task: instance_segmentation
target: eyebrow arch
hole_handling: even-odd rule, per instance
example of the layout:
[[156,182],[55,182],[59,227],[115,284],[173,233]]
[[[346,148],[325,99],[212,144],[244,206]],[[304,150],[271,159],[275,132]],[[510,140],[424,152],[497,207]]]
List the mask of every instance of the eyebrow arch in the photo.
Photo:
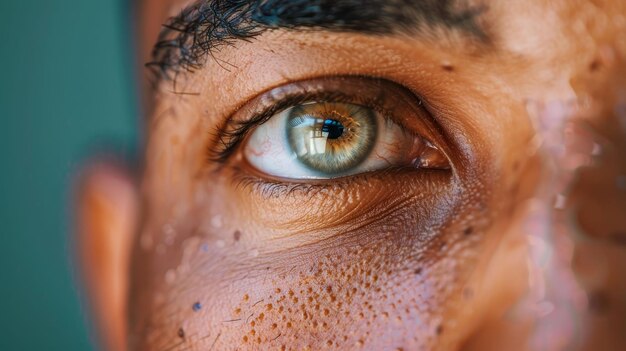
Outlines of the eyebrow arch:
[[267,30],[282,28],[293,30],[303,29],[345,32],[356,32],[374,35],[387,35],[397,33],[415,33],[426,32],[435,33],[434,29],[442,29],[448,33],[457,31],[484,42],[488,41],[488,37],[476,21],[476,17],[484,11],[484,7],[471,7],[460,3],[464,0],[200,0],[183,9],[179,15],[171,18],[164,25],[152,53],[152,60],[145,65],[153,71],[157,80],[174,78],[182,70],[190,72],[200,68],[207,56],[211,56],[219,64],[228,70],[214,54],[223,45],[233,45],[239,41],[249,41]]

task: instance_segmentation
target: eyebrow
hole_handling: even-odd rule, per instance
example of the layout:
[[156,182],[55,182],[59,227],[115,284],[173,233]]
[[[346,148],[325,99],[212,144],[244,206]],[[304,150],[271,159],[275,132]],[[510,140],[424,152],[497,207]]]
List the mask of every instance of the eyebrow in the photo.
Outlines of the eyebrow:
[[292,30],[304,29],[343,32],[355,32],[376,35],[386,35],[400,33],[410,34],[423,32],[440,33],[434,30],[443,28],[445,33],[459,32],[482,41],[487,41],[488,37],[476,21],[476,17],[483,12],[484,7],[472,7],[461,4],[461,0],[252,0],[200,0],[182,10],[179,15],[171,18],[165,23],[152,53],[152,61],[145,65],[155,73],[157,80],[174,78],[181,70],[192,72],[201,67],[206,57],[210,56],[227,69],[214,54],[221,46],[234,44],[239,41],[248,41],[268,30],[282,28]]

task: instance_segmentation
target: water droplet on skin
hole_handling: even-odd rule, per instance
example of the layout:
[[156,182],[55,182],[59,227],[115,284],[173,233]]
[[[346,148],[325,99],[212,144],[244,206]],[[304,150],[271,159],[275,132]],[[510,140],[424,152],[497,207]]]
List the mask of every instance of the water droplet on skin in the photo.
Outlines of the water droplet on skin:
[[216,247],[219,248],[223,248],[225,247],[225,243],[224,240],[217,240],[215,243]]
[[593,143],[593,147],[591,153],[594,156],[598,156],[602,154],[603,150],[601,145],[597,143]]
[[259,255],[259,251],[256,249],[254,249],[250,251],[250,256],[253,257],[257,257]]
[[168,224],[164,224],[162,228],[163,233],[167,235],[168,234],[173,234],[175,232],[173,226],[171,224],[167,223]]
[[217,229],[217,228],[221,228],[223,224],[222,217],[221,215],[216,215],[211,218],[211,226]]
[[555,201],[554,208],[557,209],[561,210],[565,208],[566,200],[568,199],[563,195],[561,194],[557,194],[556,197]]
[[174,269],[170,269],[166,272],[165,276],[165,280],[167,284],[173,284],[176,279],[176,273]]

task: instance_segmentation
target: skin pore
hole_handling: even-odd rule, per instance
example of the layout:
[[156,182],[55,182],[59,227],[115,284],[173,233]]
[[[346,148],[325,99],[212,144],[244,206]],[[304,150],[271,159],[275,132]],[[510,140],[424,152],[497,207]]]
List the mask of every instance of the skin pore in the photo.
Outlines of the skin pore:
[[[147,101],[146,146],[139,190],[103,180],[102,169],[90,172],[83,189],[82,231],[103,239],[115,254],[89,255],[99,249],[85,240],[86,275],[97,274],[101,281],[87,279],[89,291],[100,291],[93,299],[105,345],[113,349],[154,350],[489,350],[526,350],[537,331],[537,317],[525,303],[532,287],[528,233],[538,192],[545,183],[545,160],[537,143],[537,119],[551,103],[578,103],[576,116],[612,146],[605,155],[615,161],[581,173],[569,203],[579,209],[580,226],[590,238],[575,248],[573,270],[592,307],[603,304],[603,314],[581,313],[586,338],[562,343],[560,348],[623,349],[624,283],[615,267],[626,264],[623,236],[626,226],[619,214],[624,207],[624,192],[603,190],[610,207],[603,221],[588,203],[603,187],[624,172],[623,136],[616,118],[624,102],[626,42],[618,35],[626,30],[626,5],[618,1],[526,1],[484,0],[462,6],[445,2],[440,11],[428,12],[430,1],[418,2],[413,10],[388,15],[403,25],[400,30],[377,18],[372,10],[353,20],[337,21],[360,3],[346,0],[344,10],[317,17],[329,21],[315,25],[302,18],[307,12],[272,13],[283,1],[266,1],[267,17],[252,17],[256,22],[245,40],[226,30],[210,53],[177,46],[156,52],[151,61],[161,77]],[[260,126],[272,126],[272,117],[250,128],[223,158],[216,159],[240,126],[274,101],[263,97],[289,95],[289,89],[341,93],[342,102],[384,106],[394,123],[429,142],[436,157],[419,147],[415,156],[440,160],[437,167],[411,167],[407,162],[331,179],[289,179],[290,175],[267,174],[246,157],[246,146]],[[165,0],[143,2],[142,39],[152,44],[161,23],[191,4]],[[570,336],[569,329],[556,325],[550,331],[556,341]],[[162,39],[179,38],[180,27],[170,26]],[[98,270],[113,257],[129,264]],[[409,1],[378,1],[383,4],[411,6]],[[122,196],[103,188],[103,183],[122,191]],[[607,257],[602,267],[593,263],[597,257]]]

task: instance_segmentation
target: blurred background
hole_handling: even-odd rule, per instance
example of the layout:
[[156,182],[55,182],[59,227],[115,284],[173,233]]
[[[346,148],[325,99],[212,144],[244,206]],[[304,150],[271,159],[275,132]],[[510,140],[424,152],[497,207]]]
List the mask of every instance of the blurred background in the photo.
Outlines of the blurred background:
[[91,350],[85,309],[81,305],[81,295],[72,266],[71,219],[71,187],[74,176],[90,155],[114,152],[125,158],[132,158],[136,150],[138,117],[134,76],[132,2],[119,0],[55,0],[15,1],[1,0],[0,5],[1,62],[0,87],[0,225],[0,350]]

